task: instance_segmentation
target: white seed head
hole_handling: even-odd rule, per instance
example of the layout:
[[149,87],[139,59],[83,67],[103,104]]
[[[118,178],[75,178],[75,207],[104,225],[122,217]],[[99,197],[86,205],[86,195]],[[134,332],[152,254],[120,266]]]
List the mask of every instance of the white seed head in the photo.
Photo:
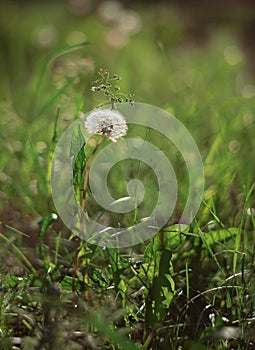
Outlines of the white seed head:
[[116,110],[106,109],[102,108],[98,108],[91,112],[88,116],[85,122],[85,126],[90,134],[105,134],[111,141],[116,142],[120,138],[126,134],[128,129],[125,117]]

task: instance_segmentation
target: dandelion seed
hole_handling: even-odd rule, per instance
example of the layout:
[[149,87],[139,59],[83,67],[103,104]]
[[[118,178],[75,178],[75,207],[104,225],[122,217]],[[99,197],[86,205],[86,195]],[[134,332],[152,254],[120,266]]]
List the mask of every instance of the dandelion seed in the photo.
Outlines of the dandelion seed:
[[111,141],[116,142],[120,138],[126,134],[128,129],[125,117],[117,111],[108,109],[98,108],[90,113],[87,118],[85,122],[85,126],[90,134],[95,134],[106,135]]

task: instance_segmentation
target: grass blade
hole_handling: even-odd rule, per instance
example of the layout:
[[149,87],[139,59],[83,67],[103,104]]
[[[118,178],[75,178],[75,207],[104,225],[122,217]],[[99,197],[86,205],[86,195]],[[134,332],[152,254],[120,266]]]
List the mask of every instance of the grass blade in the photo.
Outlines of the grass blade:
[[[31,263],[24,254],[15,244],[10,241],[10,239],[0,232],[0,238],[6,242],[13,250],[16,253],[15,258],[18,258],[22,264],[25,269],[28,270],[28,269],[30,270],[29,272],[35,273],[36,271]],[[8,251],[13,255],[12,252]]]
[[42,64],[41,68],[38,75],[38,78],[36,86],[37,93],[38,93],[41,87],[43,78],[48,67],[50,63],[60,56],[64,54],[66,54],[76,50],[80,49],[89,44],[89,42],[85,41],[87,42],[84,42],[72,45],[68,45],[61,48],[54,52],[49,54],[44,60]]

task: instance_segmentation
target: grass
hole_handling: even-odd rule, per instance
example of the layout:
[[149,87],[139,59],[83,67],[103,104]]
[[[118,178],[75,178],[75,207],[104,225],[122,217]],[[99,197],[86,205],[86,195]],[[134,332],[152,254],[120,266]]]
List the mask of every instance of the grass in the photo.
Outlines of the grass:
[[[133,8],[140,20],[140,30],[123,38],[123,46],[116,47],[109,42],[109,30],[113,35],[118,35],[117,22],[107,22],[100,14],[99,7],[83,16],[76,16],[64,5],[56,3],[25,4],[21,7],[18,3],[3,1],[0,6],[1,61],[1,98],[0,217],[1,264],[0,271],[0,349],[105,349],[158,349],[254,349],[254,312],[255,308],[254,253],[254,173],[255,142],[254,96],[247,93],[254,80],[237,35],[238,22],[235,29],[226,23],[210,31],[210,36],[202,46],[196,44],[196,36],[187,38],[186,23],[181,10],[165,5],[144,6],[136,4]],[[191,225],[179,232],[176,225],[178,214],[185,202],[188,187],[187,172],[182,159],[174,147],[156,132],[140,129],[129,130],[150,142],[159,143],[171,160],[178,178],[178,206],[167,226],[150,240],[132,248],[114,249],[86,244],[73,235],[55,215],[49,181],[52,157],[57,142],[65,130],[83,112],[87,112],[105,102],[104,97],[90,91],[92,81],[97,80],[97,72],[101,66],[124,78],[119,84],[122,91],[134,94],[135,101],[154,105],[173,113],[188,129],[198,146],[203,159],[205,174],[205,192],[200,209]],[[144,164],[134,160],[125,165],[122,161],[112,172],[111,185],[119,196],[125,194],[126,180],[138,176],[147,190],[144,207],[145,212],[155,200],[155,177]],[[232,44],[241,51],[240,62],[230,64],[225,52]],[[140,213],[136,211],[126,218],[129,224],[138,220]],[[73,264],[75,252],[78,252],[78,265],[73,282]],[[45,45],[40,37],[44,28],[51,39]],[[97,212],[98,208],[91,201],[89,210]],[[82,180],[82,174],[77,174],[77,183]]]

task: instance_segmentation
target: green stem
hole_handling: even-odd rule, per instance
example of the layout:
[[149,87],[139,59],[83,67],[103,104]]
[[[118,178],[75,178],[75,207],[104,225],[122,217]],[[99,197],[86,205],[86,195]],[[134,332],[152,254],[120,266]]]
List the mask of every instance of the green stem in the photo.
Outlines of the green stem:
[[[89,173],[92,161],[95,154],[103,140],[105,134],[101,134],[99,139],[97,143],[88,160],[85,172],[83,190],[82,200],[81,207],[82,211],[81,212],[80,233],[81,238],[82,237],[83,229],[83,225],[84,215],[86,203],[86,195],[88,184]],[[79,248],[81,247],[78,247],[75,252],[74,257],[73,265],[72,280],[72,292],[75,293],[75,280],[78,264],[78,260]]]

